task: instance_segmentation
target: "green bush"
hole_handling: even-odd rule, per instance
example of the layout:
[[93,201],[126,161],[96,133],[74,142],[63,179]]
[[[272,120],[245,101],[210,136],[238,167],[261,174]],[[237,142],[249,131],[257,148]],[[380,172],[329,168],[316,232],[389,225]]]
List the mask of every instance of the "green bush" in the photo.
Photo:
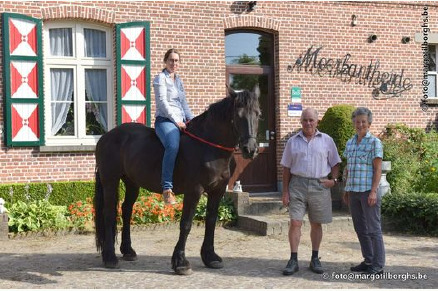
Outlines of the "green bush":
[[[232,199],[229,197],[223,197],[220,203],[218,211],[218,215],[217,220],[223,222],[229,222],[234,221],[237,217]],[[205,221],[206,216],[207,202],[207,196],[202,195],[200,200],[197,206],[196,213],[195,212],[194,220],[203,221]]]
[[436,131],[432,131],[427,133],[422,129],[414,128],[410,128],[402,124],[388,124],[381,138],[384,146],[384,159],[391,162],[392,169],[387,175],[387,179],[391,186],[392,192],[402,194],[412,192],[438,192],[438,135]]
[[423,143],[422,146],[424,150],[422,160],[420,171],[420,178],[416,186],[416,190],[423,192],[433,192],[438,193],[438,133],[429,133],[426,139]]
[[[69,205],[77,201],[84,200],[88,197],[94,197],[94,181],[73,181],[69,182],[32,183],[8,184],[0,185],[0,195],[6,202],[8,206],[19,201],[32,202],[40,200],[46,200],[53,205]],[[124,183],[120,183],[120,186],[119,190],[121,199],[123,199],[125,191]],[[144,189],[140,189],[140,193],[147,195],[150,192]]]
[[344,167],[346,162],[342,156],[345,149],[346,143],[355,133],[351,118],[352,114],[355,109],[355,107],[351,105],[336,105],[328,109],[319,123],[318,128],[320,131],[325,133],[332,137],[337,147],[339,155],[340,155],[343,161],[341,168],[341,172]]
[[47,229],[56,230],[65,229],[72,226],[66,217],[67,213],[67,206],[54,206],[45,200],[38,200],[38,201],[30,203],[19,201],[13,204],[8,210],[9,222],[8,220],[9,231],[14,232],[21,232],[43,230]]
[[[94,211],[92,198],[88,197],[87,199],[77,201],[67,206],[55,206],[46,200],[39,200],[31,202],[27,202],[19,201],[11,205],[8,210],[9,222],[9,231],[15,233],[19,232],[36,231],[47,229],[56,230],[71,228],[81,231],[93,231],[94,227],[93,219],[94,215]],[[180,219],[182,213],[183,201],[183,197],[177,195],[177,204],[172,206],[164,205],[161,194],[153,193],[146,190],[142,190],[133,208],[133,212],[131,224],[140,225],[176,221]],[[218,212],[218,221],[225,222],[233,222],[236,218],[236,214],[232,200],[228,197],[225,197],[221,200]],[[202,196],[196,210],[194,220],[201,221],[205,220],[206,214],[207,196]],[[124,201],[121,199],[117,208],[118,214],[118,223],[121,224],[121,203]]]
[[69,205],[69,204],[79,200],[83,200],[94,195],[94,182],[90,181],[85,182],[83,181],[76,181],[74,182],[61,182],[39,183],[34,183],[6,184],[0,185],[0,197],[4,198],[9,205],[19,201],[30,202],[34,202],[40,200],[45,200],[49,202],[53,205]]
[[407,143],[401,140],[383,140],[384,156],[385,161],[391,161],[391,170],[387,175],[387,179],[391,186],[391,191],[394,193],[408,193],[414,191],[417,180],[419,177],[419,173],[421,166],[421,162],[418,156],[418,154],[411,150],[411,149]]
[[383,217],[393,223],[396,229],[405,232],[438,236],[438,193],[420,193],[398,194],[391,193],[383,197],[382,204],[382,213]]

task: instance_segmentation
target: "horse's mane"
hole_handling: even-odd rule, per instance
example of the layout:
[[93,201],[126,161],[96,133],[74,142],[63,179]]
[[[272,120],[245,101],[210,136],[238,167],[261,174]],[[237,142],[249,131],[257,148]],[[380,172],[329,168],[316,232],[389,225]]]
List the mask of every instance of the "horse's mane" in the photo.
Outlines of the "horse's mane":
[[200,122],[205,122],[207,118],[211,117],[212,119],[220,121],[224,121],[228,119],[233,112],[233,107],[240,107],[247,108],[251,111],[255,110],[259,110],[259,105],[258,98],[252,93],[246,90],[236,93],[235,101],[233,103],[233,98],[229,95],[221,100],[214,103],[210,105],[206,111],[199,115],[194,118],[193,121]]

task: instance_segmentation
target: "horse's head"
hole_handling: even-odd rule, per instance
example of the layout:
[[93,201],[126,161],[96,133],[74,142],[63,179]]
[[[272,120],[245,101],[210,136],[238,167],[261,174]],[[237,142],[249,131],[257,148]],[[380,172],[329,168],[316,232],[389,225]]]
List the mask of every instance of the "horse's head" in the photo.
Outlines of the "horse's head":
[[238,136],[239,146],[242,152],[243,158],[248,159],[253,159],[257,156],[258,152],[257,140],[256,140],[258,129],[258,124],[261,113],[258,100],[260,92],[257,86],[253,93],[246,90],[240,92],[236,92],[229,87],[229,93],[234,102],[234,114],[233,118],[234,128]]

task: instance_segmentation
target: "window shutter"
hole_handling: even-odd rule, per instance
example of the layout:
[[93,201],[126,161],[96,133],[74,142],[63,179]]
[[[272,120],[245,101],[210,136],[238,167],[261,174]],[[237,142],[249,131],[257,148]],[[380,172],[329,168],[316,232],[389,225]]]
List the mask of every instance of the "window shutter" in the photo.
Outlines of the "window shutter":
[[44,126],[43,122],[44,112],[43,88],[42,45],[41,41],[42,21],[28,16],[11,13],[3,13],[3,73],[5,104],[4,110],[5,130],[5,136],[6,146],[10,147],[19,146],[36,146],[44,144]]
[[118,125],[129,122],[138,122],[150,126],[151,119],[150,114],[150,48],[149,41],[150,37],[149,22],[130,22],[116,25],[116,45],[117,67],[117,121]]

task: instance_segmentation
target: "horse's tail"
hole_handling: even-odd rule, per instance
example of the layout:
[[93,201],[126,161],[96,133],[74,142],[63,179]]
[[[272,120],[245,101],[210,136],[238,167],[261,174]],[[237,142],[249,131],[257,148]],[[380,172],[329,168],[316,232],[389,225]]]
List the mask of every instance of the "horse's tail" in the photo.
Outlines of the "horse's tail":
[[104,206],[104,196],[102,184],[100,179],[99,170],[96,165],[95,174],[95,194],[94,198],[95,224],[95,237],[97,250],[100,251],[103,249],[105,235],[104,220],[103,210]]

